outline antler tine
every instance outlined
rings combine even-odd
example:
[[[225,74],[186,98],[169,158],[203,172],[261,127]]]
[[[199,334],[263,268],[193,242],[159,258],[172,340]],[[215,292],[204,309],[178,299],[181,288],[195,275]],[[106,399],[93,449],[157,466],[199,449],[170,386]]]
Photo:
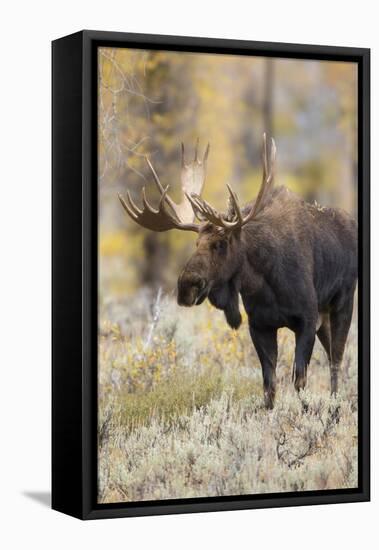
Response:
[[[208,213],[205,207],[205,201],[202,200],[197,194],[193,193],[191,195],[185,191],[185,195],[192,206],[196,216],[196,213],[200,213],[203,217],[207,219],[208,217]]]
[[[263,176],[262,178],[263,182],[266,181],[268,173],[268,165],[267,146],[267,141],[266,134],[264,131],[263,135],[262,152]]]
[[[195,145],[194,156],[194,162],[196,162],[200,165],[204,165],[204,169],[206,168],[206,164],[208,157],[210,149],[210,143],[208,143],[204,153],[202,161],[200,161],[198,156],[199,148],[199,137],[197,137]],[[181,144],[181,162],[182,168],[188,166],[186,165],[185,156],[185,148],[183,142]]]
[[[234,211],[237,217],[238,222],[242,225],[243,219],[239,203],[238,198],[236,194],[233,190],[229,184],[226,184],[230,195],[230,199],[232,203]]]
[[[145,160],[153,176],[154,181],[158,189],[162,196],[164,192],[164,188],[151,162],[147,156],[145,156]],[[165,200],[172,212],[179,221],[180,219],[177,212],[177,211],[175,207],[176,206],[173,200],[166,194],[165,195]]]
[[[201,199],[200,197],[196,197],[198,203],[204,214],[211,218],[216,219],[218,218],[218,214],[216,210],[206,201]]]
[[[132,199],[130,194],[128,190],[127,193],[127,199],[129,208],[137,215],[142,214],[142,210],[137,207],[137,206]]]
[[[130,207],[125,201],[121,194],[118,194],[118,197],[123,207],[128,214],[135,220],[139,217],[138,216]]]
[[[273,138],[271,138],[271,143],[270,162],[270,175],[269,173],[270,180],[270,184],[274,179],[275,171],[276,151],[276,146],[275,142]]]
[[[158,189],[162,194],[164,189],[154,168],[149,159],[146,155],[145,158],[145,160],[147,163],[152,173],[153,177]]]
[[[191,205],[196,218],[200,221],[204,221],[204,216],[203,212],[201,208],[193,198],[187,193],[184,194]]]
[[[202,161],[205,166],[208,158],[208,157],[210,149],[210,143],[208,143],[203,157],[203,161]]]
[[[194,157],[194,161],[197,162],[198,160],[198,151],[199,143],[199,139],[197,136],[195,147]]]
[[[145,209],[149,210],[152,213],[158,213],[158,210],[154,209],[149,203],[146,197],[146,193],[145,188],[144,186],[142,189],[142,200],[144,208]]]
[[[265,132],[263,135],[263,152],[262,156],[263,160],[263,177],[261,186],[257,197],[255,203],[250,212],[244,220],[244,224],[252,219],[263,209],[266,204],[274,183],[274,167],[276,155],[276,146],[273,137],[271,140],[270,163],[268,163],[267,146]]]
[[[210,205],[196,193],[191,193],[185,192],[185,195],[191,204],[193,206],[194,210],[200,212],[207,220],[212,214],[212,213],[210,209]]]
[[[273,182],[274,176],[275,163],[276,155],[276,146],[275,142],[273,138],[271,138],[270,156],[270,160],[268,159],[267,144],[266,135],[264,132],[263,137],[262,157],[263,163],[263,174],[262,183],[269,186]]]
[[[158,211],[159,211],[164,204],[165,199],[166,201],[168,191],[169,189],[169,185],[167,185],[165,189],[164,189],[159,201]]]

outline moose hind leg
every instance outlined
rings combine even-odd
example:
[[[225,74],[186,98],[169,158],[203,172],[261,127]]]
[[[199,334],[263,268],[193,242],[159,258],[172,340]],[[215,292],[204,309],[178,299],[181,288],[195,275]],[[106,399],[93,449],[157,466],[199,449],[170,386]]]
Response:
[[[274,405],[276,386],[276,374],[277,352],[277,329],[258,329],[250,324],[250,333],[262,367],[263,380],[264,400],[266,408],[272,409]]]
[[[296,338],[295,361],[294,369],[295,379],[294,383],[297,391],[305,388],[307,377],[307,368],[310,361],[313,350],[316,332],[316,322],[314,323],[303,323],[299,329],[295,333]]]
[[[332,396],[338,392],[338,376],[345,348],[347,338],[351,323],[353,308],[353,294],[344,304],[340,309],[330,314],[331,336],[331,358],[330,367],[331,389]]]
[[[317,331],[317,336],[324,349],[326,353],[328,358],[329,364],[331,363],[331,334],[329,314],[324,314],[322,317],[322,322],[320,326]]]

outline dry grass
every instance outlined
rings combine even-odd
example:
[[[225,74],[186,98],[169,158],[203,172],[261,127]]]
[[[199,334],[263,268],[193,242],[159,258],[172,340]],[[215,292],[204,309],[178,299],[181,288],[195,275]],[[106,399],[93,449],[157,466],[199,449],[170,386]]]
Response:
[[[275,410],[267,412],[263,407],[261,369],[248,333],[246,319],[238,333],[229,329],[221,313],[207,304],[191,309],[179,308],[172,297],[165,296],[157,308],[147,292],[142,291],[132,298],[101,304],[99,334],[99,502],[131,501],[355,487],[357,483],[357,331],[355,319],[351,328],[342,371],[339,397],[329,398],[329,374],[325,353],[317,342],[310,366],[307,391],[297,396],[291,382],[294,342],[292,334],[283,328],[279,335],[278,388]],[[146,346],[151,327],[153,337]]]

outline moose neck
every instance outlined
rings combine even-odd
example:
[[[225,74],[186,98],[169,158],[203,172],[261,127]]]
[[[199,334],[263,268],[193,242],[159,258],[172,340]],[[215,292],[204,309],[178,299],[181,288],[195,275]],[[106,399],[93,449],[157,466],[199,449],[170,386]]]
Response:
[[[270,243],[266,242],[261,233],[261,224],[252,222],[243,229],[241,237],[241,262],[239,272],[239,291],[242,296],[254,296],[259,293],[263,283],[263,275],[267,259],[270,255]]]

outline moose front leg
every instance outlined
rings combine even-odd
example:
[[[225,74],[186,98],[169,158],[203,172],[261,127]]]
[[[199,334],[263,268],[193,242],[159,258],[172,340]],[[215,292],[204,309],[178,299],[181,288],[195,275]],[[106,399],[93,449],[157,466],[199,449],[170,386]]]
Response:
[[[250,333],[261,364],[263,377],[264,400],[266,408],[272,409],[274,405],[276,386],[276,374],[277,352],[277,330],[271,328],[259,329],[250,324]]]
[[[310,361],[314,345],[316,332],[316,321],[312,322],[303,322],[299,328],[295,331],[296,343],[295,355],[294,374],[294,384],[297,391],[305,388],[307,377],[307,368]]]

